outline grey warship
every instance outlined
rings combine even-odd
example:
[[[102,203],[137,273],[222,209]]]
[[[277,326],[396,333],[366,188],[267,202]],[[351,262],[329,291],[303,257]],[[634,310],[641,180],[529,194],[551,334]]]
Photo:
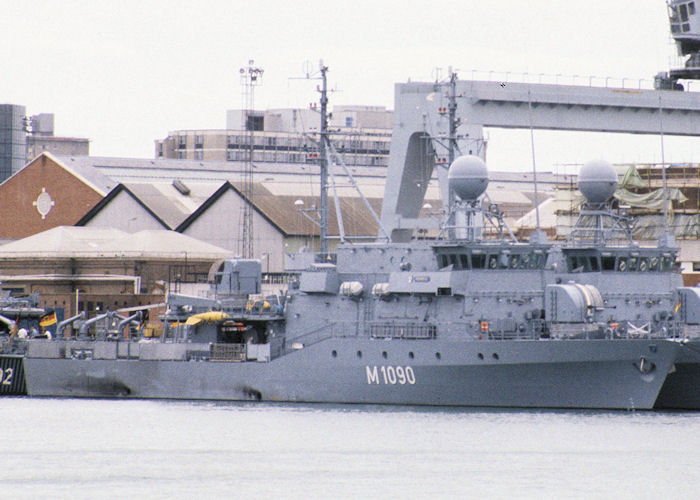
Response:
[[[449,170],[449,183],[455,197],[441,239],[339,245],[336,253],[303,253],[290,260],[291,285],[285,294],[256,299],[261,279],[260,261],[244,259],[222,261],[211,270],[211,298],[170,295],[165,320],[169,326],[163,338],[153,342],[123,333],[131,318],[121,321],[116,329],[89,337],[85,326],[75,338],[41,339],[27,341],[24,365],[27,393],[32,396],[194,399],[558,408],[652,408],[680,347],[663,329],[652,329],[642,339],[614,335],[608,330],[602,296],[594,284],[557,280],[551,245],[546,242],[521,243],[505,237],[498,215],[482,209],[479,199],[489,182],[484,161],[469,155],[455,159]],[[496,239],[487,240],[484,228],[494,219]]]
[[[579,175],[579,187],[586,199],[569,239],[561,250],[558,279],[577,281],[595,286],[601,293],[606,309],[608,329],[613,334],[635,337],[644,336],[651,330],[660,329],[680,341],[678,357],[662,388],[655,408],[700,409],[700,338],[699,334],[700,316],[700,287],[684,287],[677,260],[679,250],[666,224],[656,246],[641,246],[632,239],[633,220],[613,209],[611,201],[618,184],[616,171],[608,162],[592,161],[583,166]],[[608,188],[605,192],[595,187],[592,191],[587,184],[607,184]],[[668,216],[664,213],[663,219],[668,222]]]
[[[617,335],[643,336],[651,329],[660,328],[680,340],[678,357],[662,388],[655,406],[660,409],[700,409],[700,287],[685,287],[677,264],[678,248],[667,224],[656,246],[641,246],[633,241],[631,228],[633,221],[614,212],[608,202],[590,197],[584,205],[568,245],[563,250],[563,280],[575,277],[578,281],[595,285],[600,290],[609,313],[608,323]],[[604,162],[594,162],[585,166],[582,175],[601,180],[606,179],[612,187],[618,185],[614,169]],[[663,220],[668,222],[668,215],[664,213]]]

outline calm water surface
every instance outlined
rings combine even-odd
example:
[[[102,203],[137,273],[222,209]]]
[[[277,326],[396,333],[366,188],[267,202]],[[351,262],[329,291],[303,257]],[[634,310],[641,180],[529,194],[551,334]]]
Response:
[[[93,400],[0,398],[0,498],[221,498],[225,497],[268,498],[418,498],[422,497],[507,498],[617,497],[622,498],[700,498],[700,413],[508,411],[402,408],[395,407]]]

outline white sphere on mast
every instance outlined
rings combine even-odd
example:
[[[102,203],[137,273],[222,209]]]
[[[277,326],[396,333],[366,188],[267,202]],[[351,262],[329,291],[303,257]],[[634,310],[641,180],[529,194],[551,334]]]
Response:
[[[604,160],[592,160],[583,165],[579,172],[578,179],[578,187],[581,192],[590,203],[603,203],[612,197],[618,186],[618,179],[617,174],[613,166],[608,162]]]
[[[450,189],[463,201],[474,201],[485,192],[488,185],[488,173],[487,168],[484,162],[480,157],[472,155],[465,155],[457,158],[451,165],[448,172],[448,184]]]

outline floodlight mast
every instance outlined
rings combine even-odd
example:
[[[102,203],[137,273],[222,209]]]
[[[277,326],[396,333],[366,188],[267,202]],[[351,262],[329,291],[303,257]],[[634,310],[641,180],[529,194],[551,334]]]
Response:
[[[254,87],[262,84],[263,69],[253,66],[255,60],[249,59],[247,67],[243,67],[239,70],[243,92],[244,111],[243,126],[246,133],[246,158],[241,177],[241,187],[244,201],[241,213],[241,219],[240,223],[242,230],[240,245],[240,253],[243,258],[254,258],[253,208],[253,165],[255,121],[253,117],[254,113]]]

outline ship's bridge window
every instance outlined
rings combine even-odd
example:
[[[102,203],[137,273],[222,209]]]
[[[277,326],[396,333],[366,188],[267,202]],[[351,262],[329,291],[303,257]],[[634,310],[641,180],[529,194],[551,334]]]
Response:
[[[632,256],[631,255],[628,259],[628,271],[637,271],[638,269],[638,257]]]
[[[614,270],[621,272],[643,272],[658,271],[660,260],[658,256],[654,256],[622,255],[618,255]],[[607,268],[608,263],[608,259],[612,259],[612,257],[603,257],[604,270],[611,270]]]
[[[489,268],[494,269],[508,269],[511,261],[512,256],[509,251],[501,253],[497,255],[493,255],[489,257]],[[517,254],[515,257],[517,258]]]
[[[477,253],[472,253],[471,258],[472,268],[475,269],[483,269],[486,265],[486,256],[485,254]]]
[[[514,254],[509,256],[509,268],[512,269],[516,269],[520,268],[521,263],[521,259],[519,254]]]
[[[465,269],[466,270],[470,269],[469,262],[469,258],[468,254],[464,253],[438,253],[437,256],[438,264],[439,268],[445,268],[451,266],[456,270],[461,269]]]
[[[596,255],[569,255],[567,259],[568,272],[576,273],[583,272],[598,272],[600,269],[598,258]]]
[[[614,271],[615,269],[615,256],[613,255],[605,255],[601,256],[601,267],[603,271]]]
[[[668,256],[664,255],[661,259],[661,271],[669,271],[673,268],[674,262],[674,260],[672,256]]]
[[[523,253],[521,254],[511,254],[509,257],[509,269],[528,269],[531,261],[531,257],[529,253]]]
[[[617,265],[616,267],[618,271],[623,272],[627,272],[628,268],[627,256],[619,256],[617,260]]]
[[[641,272],[645,272],[649,270],[649,258],[647,257],[640,257],[638,260],[638,270]]]
[[[541,253],[531,253],[527,253],[515,254],[510,256],[509,261],[509,265],[510,269],[538,269],[544,267],[544,255]]]
[[[546,257],[543,253],[534,252],[512,253],[508,251],[495,254],[486,254],[479,250],[470,253],[438,253],[436,256],[439,268],[445,268],[451,266],[456,270],[485,269],[539,269],[544,267],[546,261]]]
[[[459,254],[459,260],[460,268],[463,269],[469,269],[469,265],[468,256],[465,254]]]
[[[649,271],[656,271],[658,270],[659,262],[660,260],[658,256],[653,256],[649,258]]]
[[[544,253],[536,251],[531,257],[530,266],[531,269],[544,269],[546,262],[546,256]]]

